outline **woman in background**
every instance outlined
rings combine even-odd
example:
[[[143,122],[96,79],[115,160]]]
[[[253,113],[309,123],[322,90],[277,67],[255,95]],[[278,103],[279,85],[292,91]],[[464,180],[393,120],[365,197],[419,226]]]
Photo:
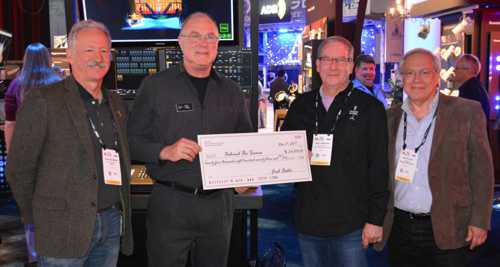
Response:
[[[11,83],[5,94],[5,114],[6,118],[5,125],[5,142],[8,153],[16,122],[16,114],[23,101],[24,97],[32,90],[62,80],[60,76],[55,73],[51,67],[51,63],[50,54],[47,48],[41,43],[34,43],[29,45],[26,49],[24,56],[22,69],[16,78]],[[34,230],[32,224],[25,224],[25,232],[28,255],[28,259],[30,263],[37,262],[34,246]]]
[[[7,151],[8,152],[15,125],[16,117],[16,113],[20,106],[24,98],[29,91],[35,88],[50,84],[61,80],[60,76],[55,73],[51,67],[51,63],[50,54],[47,48],[41,43],[34,43],[29,45],[26,49],[24,56],[22,69],[16,78],[11,83],[5,95],[5,113],[6,117],[5,126],[5,139]]]

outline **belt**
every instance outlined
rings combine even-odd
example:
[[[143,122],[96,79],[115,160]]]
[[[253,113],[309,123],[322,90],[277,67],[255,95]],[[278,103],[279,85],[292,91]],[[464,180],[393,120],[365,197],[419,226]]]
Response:
[[[412,220],[421,219],[430,219],[431,217],[431,213],[413,213],[396,208],[394,208],[395,213],[408,218]]]
[[[166,181],[156,180],[156,183],[160,184],[167,187],[171,188],[175,190],[183,192],[188,193],[195,196],[207,196],[212,194],[216,192],[223,191],[219,189],[217,190],[204,190],[200,188],[193,188],[174,182],[170,181]]]
[[[119,204],[114,204],[110,206],[104,208],[98,209],[97,213],[101,213],[106,212],[114,208],[115,209],[120,210],[121,208],[120,209],[121,205]]]

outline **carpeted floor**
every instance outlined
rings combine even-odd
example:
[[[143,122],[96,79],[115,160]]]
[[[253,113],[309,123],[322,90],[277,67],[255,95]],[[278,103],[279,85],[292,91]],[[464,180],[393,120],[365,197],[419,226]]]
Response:
[[[274,242],[278,242],[284,248],[287,267],[297,267],[302,266],[302,262],[295,231],[293,224],[293,213],[294,191],[293,185],[287,184],[283,185],[264,186],[264,206],[259,212],[259,257],[262,257]],[[0,244],[0,267],[21,267],[30,265],[25,265],[26,259],[26,254],[23,228],[14,202],[12,200],[0,201],[0,236],[2,240]],[[492,221],[492,230],[489,235],[487,243],[470,255],[470,267],[496,267],[500,266],[500,204],[499,210],[493,210]],[[367,252],[370,267],[388,267],[385,253],[378,253],[370,249]],[[496,195],[500,198],[500,193]]]
[[[302,262],[293,222],[293,203],[295,200],[293,185],[289,184],[279,185],[263,186],[264,198],[263,207],[259,212],[259,256],[261,257],[272,246],[273,242],[278,242],[284,247],[287,267],[297,267],[302,266]],[[475,251],[470,253],[469,266],[474,267],[496,267],[500,266],[500,204],[499,210],[493,210],[492,217],[492,230],[486,243],[481,247]],[[386,252],[379,253],[369,248],[367,252],[369,267],[388,267],[386,259]],[[500,192],[495,195],[500,198]]]

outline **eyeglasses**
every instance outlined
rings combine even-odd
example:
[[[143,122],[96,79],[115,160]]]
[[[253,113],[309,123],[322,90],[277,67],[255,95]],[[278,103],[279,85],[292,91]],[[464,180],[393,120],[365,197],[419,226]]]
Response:
[[[353,60],[352,58],[342,57],[331,57],[323,56],[318,59],[323,63],[329,64],[330,65],[334,63],[341,65],[344,65],[348,63],[348,62],[352,62]]]
[[[199,42],[205,41],[208,43],[213,44],[219,41],[219,37],[216,35],[211,33],[204,35],[201,34],[197,32],[193,32],[189,34],[183,34],[179,36],[190,39],[194,41]]]
[[[432,76],[435,72],[434,70],[426,69],[421,69],[423,70],[414,71],[416,70],[405,71],[401,72],[403,79],[412,80],[414,80],[415,79],[417,74],[423,79],[428,79],[432,77]]]

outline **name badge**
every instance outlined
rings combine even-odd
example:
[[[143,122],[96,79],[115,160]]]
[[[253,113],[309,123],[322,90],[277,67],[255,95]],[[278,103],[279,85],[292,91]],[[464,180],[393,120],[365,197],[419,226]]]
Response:
[[[120,160],[119,154],[113,149],[107,149],[103,148],[102,151],[103,168],[104,176],[104,180],[105,184],[110,185],[118,185],[118,186],[122,185],[122,180]]]
[[[322,166],[330,166],[333,147],[333,134],[314,134],[313,137],[312,152],[311,161],[311,165]]]
[[[417,167],[418,155],[414,150],[405,149],[400,152],[400,154],[396,170],[395,179],[397,181],[410,184],[413,183],[413,179],[415,175]]]
[[[193,109],[193,104],[191,103],[184,103],[182,104],[176,104],[176,111],[179,112],[185,112],[192,111]]]

